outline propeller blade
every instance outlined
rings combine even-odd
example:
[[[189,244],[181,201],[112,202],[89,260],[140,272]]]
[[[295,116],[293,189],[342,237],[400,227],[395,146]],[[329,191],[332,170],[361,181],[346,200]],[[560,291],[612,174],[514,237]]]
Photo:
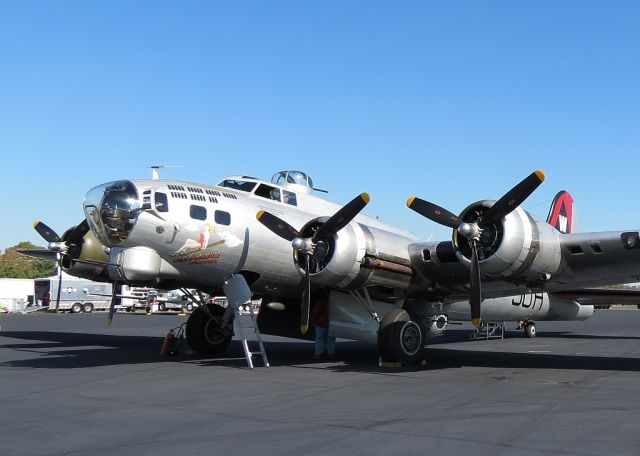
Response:
[[[367,205],[370,200],[368,193],[363,192],[348,203],[326,221],[318,230],[313,237],[313,242],[330,237],[339,231],[352,221],[359,212]]]
[[[457,216],[445,209],[437,205],[421,199],[412,195],[407,201],[407,206],[411,209],[425,217],[439,224],[455,229],[460,225],[461,221]]]
[[[57,252],[58,268],[58,285],[56,303],[56,311],[58,311],[60,302],[61,295],[62,281],[62,257],[63,256],[58,253]]]
[[[278,217],[268,212],[261,210],[256,215],[257,220],[274,233],[285,240],[292,241],[296,238],[300,238],[300,233],[289,224]]]
[[[58,234],[44,223],[38,220],[36,220],[33,224],[34,229],[48,242],[61,242],[61,239]]]
[[[108,317],[108,325],[110,326],[112,322],[115,309],[115,307],[117,300],[117,295],[118,283],[116,280],[112,285],[112,289],[111,302]]]
[[[54,261],[58,261],[58,253],[54,251],[46,249],[16,249],[16,252],[34,258],[41,260]]]
[[[540,170],[536,170],[511,189],[492,206],[484,215],[482,222],[494,223],[500,220],[511,212],[531,195],[544,180],[546,175]]]
[[[481,322],[481,287],[480,270],[477,249],[476,240],[470,242],[472,250],[470,284],[470,302],[472,322],[475,326],[479,326]]]
[[[64,233],[62,237],[62,240],[69,244],[81,244],[84,236],[88,233],[90,229],[87,220],[83,219],[79,224],[71,228]]]
[[[305,255],[306,270],[305,268],[304,286],[302,299],[301,310],[301,333],[306,334],[308,330],[309,323],[310,305],[311,286],[310,281],[310,252]]]

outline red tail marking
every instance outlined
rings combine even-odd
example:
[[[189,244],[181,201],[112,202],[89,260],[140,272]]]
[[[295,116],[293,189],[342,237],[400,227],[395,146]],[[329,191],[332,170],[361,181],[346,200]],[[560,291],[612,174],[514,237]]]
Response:
[[[547,218],[547,222],[559,231],[563,233],[572,233],[574,221],[573,218],[574,214],[573,205],[574,201],[569,192],[563,190],[556,195],[553,201]]]

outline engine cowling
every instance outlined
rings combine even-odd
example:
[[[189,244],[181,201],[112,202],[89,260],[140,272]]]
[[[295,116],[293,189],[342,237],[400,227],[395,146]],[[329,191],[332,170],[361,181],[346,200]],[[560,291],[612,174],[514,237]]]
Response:
[[[533,281],[545,280],[559,269],[561,255],[559,233],[548,224],[536,219],[522,208],[518,207],[496,223],[484,225],[480,238],[477,242],[479,263],[482,274],[506,279],[512,281],[520,280]],[[468,239],[456,230],[453,230],[453,245],[460,262],[471,268],[471,248]],[[477,222],[495,202],[486,200],[471,204],[460,214],[460,219],[466,222]]]
[[[108,262],[108,256],[104,250],[104,246],[89,229],[80,239],[70,240],[68,238],[73,235],[74,228],[70,228],[61,238],[70,244],[67,254],[63,255],[61,264],[64,271],[74,276],[84,278],[89,280],[105,282],[110,281],[105,266],[98,264]],[[82,261],[88,261],[95,262],[93,265]]]
[[[350,223],[332,237],[318,242],[311,260],[311,279],[315,284],[343,289],[357,289],[365,283],[369,286],[379,286],[395,288],[404,287],[408,284],[413,274],[408,254],[408,244],[414,240],[380,229],[359,223]],[[308,223],[300,232],[305,236],[311,237],[313,233],[327,218],[318,218]],[[299,252],[294,252],[294,261],[303,274],[304,256]]]

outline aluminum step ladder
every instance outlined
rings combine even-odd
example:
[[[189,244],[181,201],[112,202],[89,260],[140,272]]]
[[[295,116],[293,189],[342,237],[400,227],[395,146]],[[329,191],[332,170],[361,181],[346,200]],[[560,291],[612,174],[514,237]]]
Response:
[[[251,370],[254,367],[252,359],[252,355],[260,355],[262,359],[264,367],[270,367],[260,332],[257,324],[256,315],[250,302],[251,292],[243,276],[241,275],[234,275],[225,281],[223,288],[228,300],[228,307],[232,309],[234,316],[234,324],[235,330],[241,341],[244,352],[247,365]],[[255,340],[250,342],[257,342],[259,349],[256,351],[251,351],[249,347],[249,341],[246,334],[246,330],[254,332]],[[245,304],[249,301],[249,309],[245,311]]]
[[[248,311],[241,308],[233,306],[234,310],[234,327],[241,341],[248,367],[251,369],[254,367],[252,359],[252,355],[260,355],[262,359],[264,367],[269,367],[269,364],[261,335],[261,334],[257,325],[256,315],[253,310],[251,305],[248,305],[249,309]],[[249,341],[247,338],[246,331],[253,331],[256,339],[251,341],[257,343],[258,347],[258,351],[251,351],[249,347]]]
[[[496,322],[498,321],[482,321],[480,326],[476,327],[468,339],[473,340],[479,340],[500,339],[504,339],[504,335],[505,321]]]

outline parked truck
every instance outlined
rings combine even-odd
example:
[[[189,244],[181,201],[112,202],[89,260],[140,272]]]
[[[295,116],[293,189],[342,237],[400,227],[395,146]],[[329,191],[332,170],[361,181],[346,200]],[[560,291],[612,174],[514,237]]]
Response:
[[[144,287],[128,287],[129,286],[122,286],[122,297],[119,304],[115,309],[130,312],[138,310],[144,310],[148,312],[163,311],[171,310],[176,311],[191,311],[197,306],[182,290],[171,290],[167,291]]]

